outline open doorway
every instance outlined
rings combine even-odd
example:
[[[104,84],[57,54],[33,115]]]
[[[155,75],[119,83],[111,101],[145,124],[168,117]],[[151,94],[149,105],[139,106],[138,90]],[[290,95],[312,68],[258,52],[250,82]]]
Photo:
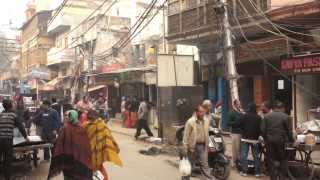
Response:
[[[291,79],[290,75],[286,78],[281,76],[276,76],[273,78],[273,82],[272,101],[274,102],[277,100],[283,102],[285,105],[286,109],[286,113],[290,115],[292,108],[292,82],[287,79]]]

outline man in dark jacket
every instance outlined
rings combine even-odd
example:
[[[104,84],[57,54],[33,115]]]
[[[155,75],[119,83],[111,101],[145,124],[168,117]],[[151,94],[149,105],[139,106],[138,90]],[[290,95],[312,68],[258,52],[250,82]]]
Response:
[[[43,110],[40,114],[40,120],[42,128],[41,136],[42,140],[47,141],[45,142],[53,143],[56,138],[58,130],[59,130],[61,123],[60,117],[57,111],[51,108],[50,106],[50,102],[46,100],[46,101],[43,102],[42,107]],[[50,150],[51,149],[47,148],[45,149],[44,150],[44,159],[46,160],[50,160]]]
[[[261,176],[260,163],[260,152],[259,143],[258,139],[261,134],[260,125],[261,127],[261,118],[257,113],[256,108],[257,110],[256,104],[252,103],[248,104],[248,109],[246,113],[240,117],[239,122],[241,129],[241,163],[242,171],[239,173],[243,176],[247,176],[248,164],[248,156],[249,148],[251,147],[252,154],[254,159],[255,171],[256,178]]]
[[[235,100],[233,103],[233,110],[229,112],[229,119],[228,124],[231,129],[232,148],[232,166],[236,166],[238,161],[240,160],[240,151],[241,133],[241,129],[239,125],[239,119],[240,117],[243,113],[241,109],[241,104],[239,100]]]
[[[26,131],[25,130],[22,123],[18,118],[16,114],[13,112],[12,107],[12,102],[9,100],[3,100],[3,106],[5,110],[0,115],[0,145],[1,143],[0,150],[0,157],[3,161],[3,165],[2,169],[6,180],[10,180],[12,172],[11,163],[12,165],[13,157],[13,145],[14,127],[17,127],[25,139],[28,140]]]
[[[59,114],[61,111],[61,105],[58,103],[56,98],[55,97],[51,99],[51,108],[55,109]]]
[[[285,150],[285,144],[293,141],[291,122],[291,117],[284,113],[285,109],[283,102],[277,101],[274,106],[274,111],[269,113],[265,115],[264,120],[262,126],[262,131],[264,135],[265,140],[267,149],[267,155],[268,163],[270,167],[269,172],[270,172],[271,180],[277,179],[277,175],[275,173],[278,168],[274,165],[277,163],[280,163],[280,169],[281,175],[280,179],[285,179],[287,175],[287,171],[288,167],[287,162],[287,154]]]
[[[30,134],[31,123],[30,122],[30,113],[28,109],[29,108],[25,108],[24,101],[23,102],[23,98],[24,97],[20,96],[17,101],[16,110],[16,114],[18,118],[24,125],[24,126],[27,130],[27,134]]]

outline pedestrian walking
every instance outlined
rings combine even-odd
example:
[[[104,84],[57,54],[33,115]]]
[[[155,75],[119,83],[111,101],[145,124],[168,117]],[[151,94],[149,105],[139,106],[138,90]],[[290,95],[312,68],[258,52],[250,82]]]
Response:
[[[93,108],[93,106],[89,99],[89,97],[85,95],[86,96],[83,96],[82,100],[79,101],[76,105],[76,107],[79,111],[84,112],[89,110]]]
[[[183,152],[184,156],[187,156],[193,167],[195,162],[199,162],[200,170],[201,170],[202,178],[207,180],[211,179],[215,179],[211,176],[210,171],[210,169],[208,163],[208,154],[209,128],[210,124],[209,120],[205,116],[206,111],[204,107],[200,105],[196,109],[194,115],[186,122],[183,139]],[[181,178],[184,180],[189,180],[190,176],[186,177]]]
[[[131,124],[132,122],[131,127],[135,127],[137,126],[137,122],[139,118],[138,116],[138,112],[140,104],[140,103],[137,97],[133,97],[131,103],[130,114]]]
[[[12,173],[13,152],[13,143],[14,133],[13,131],[15,127],[17,127],[24,138],[28,141],[27,134],[25,130],[23,125],[16,115],[13,110],[12,101],[10,100],[3,100],[2,105],[3,103],[4,110],[0,115],[0,145],[1,143],[0,150],[0,160],[2,160],[2,165],[1,169],[3,170],[3,175],[4,173],[5,180],[10,180],[13,172]]]
[[[149,137],[153,137],[153,133],[152,133],[148,124],[148,120],[149,110],[147,102],[144,100],[142,100],[139,106],[138,111],[138,120],[136,129],[135,140],[136,138],[137,140],[141,133],[141,130],[144,129]]]
[[[57,136],[57,134],[61,124],[60,116],[59,116],[58,112],[50,107],[50,103],[48,100],[44,100],[42,106],[43,110],[40,116],[42,128],[41,136],[42,140],[53,144]],[[50,160],[50,148],[45,148],[44,151],[44,160]]]
[[[280,180],[282,180],[286,178],[288,170],[287,154],[285,148],[286,143],[290,143],[294,141],[293,138],[291,123],[291,117],[284,113],[285,112],[285,108],[283,103],[277,100],[274,105],[274,111],[265,115],[264,120],[262,126],[262,132],[263,132],[267,150],[267,159],[269,167],[269,171],[271,180],[279,179],[277,178],[280,173]],[[279,172],[279,174],[276,173]],[[278,165],[275,164],[280,164]]]
[[[23,98],[24,97],[20,96],[17,101],[16,110],[16,114],[18,117],[18,118],[23,124],[27,131],[27,134],[30,134],[31,123],[30,122],[30,113],[28,109],[26,108],[25,107],[24,103]]]
[[[87,115],[88,111],[93,108],[93,106],[89,99],[89,97],[85,95],[86,96],[83,96],[82,100],[79,101],[76,105],[76,107],[79,113],[79,117],[80,117],[79,119],[81,124],[83,124],[88,120]]]
[[[132,101],[131,99],[127,99],[126,102],[125,106],[126,108],[126,119],[124,124],[126,128],[133,128],[134,126],[132,118]]]
[[[63,122],[64,114],[63,110],[64,111],[63,105],[63,101],[60,101],[58,102],[57,98],[53,97],[51,100],[51,108],[57,111],[59,115],[61,121],[61,125]]]
[[[261,118],[257,113],[257,109],[256,104],[252,103],[248,104],[248,109],[244,115],[243,115],[239,118],[239,122],[241,130],[241,170],[240,174],[243,176],[247,176],[248,170],[248,154],[250,147],[251,149],[252,155],[254,159],[255,175],[257,177],[261,177],[261,169],[260,150],[259,137],[261,134],[260,125],[261,127]]]
[[[121,110],[122,124],[124,126],[126,118],[126,97],[122,97],[121,101],[120,112]]]
[[[99,95],[98,99],[94,102],[94,106],[93,104],[95,110],[98,111],[99,116],[103,119],[104,119],[107,124],[109,117],[108,111],[109,111],[108,103],[107,99],[102,95],[104,94],[99,94]]]
[[[120,150],[118,145],[112,135],[110,130],[102,119],[98,116],[97,112],[93,110],[89,110],[88,115],[88,122],[83,125],[84,128],[88,136],[90,141],[90,145],[92,152],[92,158],[91,156],[92,166],[93,172],[99,171],[103,174],[105,179],[107,180],[108,178],[107,172],[103,165],[106,162],[111,162],[118,166],[122,167],[122,162],[119,156],[119,154]]]
[[[219,129],[220,127],[221,129],[221,125],[222,111],[222,104],[221,100],[218,100],[215,105],[214,112],[217,117],[219,117],[219,119],[217,123]]]
[[[92,155],[89,138],[84,128],[80,126],[78,115],[77,111],[72,110],[65,112],[66,116],[64,125],[60,131],[52,152],[52,158],[49,173],[49,179],[60,174],[62,171],[65,180],[73,179],[71,180],[85,180],[92,179],[93,175],[91,157]]]
[[[259,114],[263,119],[265,116],[266,115],[271,112],[272,112],[272,106],[270,102],[271,101],[266,101],[262,103],[260,108],[261,110]]]
[[[241,103],[239,100],[235,100],[233,103],[233,107],[232,111],[229,112],[229,120],[228,124],[231,129],[232,148],[232,166],[235,167],[237,166],[240,160],[241,155],[240,154],[241,149],[240,145],[241,141],[241,129],[238,122],[243,112],[241,108]]]
[[[218,129],[219,125],[219,122],[221,118],[221,116],[219,116],[219,115],[212,112],[213,107],[211,101],[209,100],[204,100],[202,104],[202,105],[206,111],[206,115],[205,113],[206,118],[208,118],[211,126],[213,127],[217,127]]]

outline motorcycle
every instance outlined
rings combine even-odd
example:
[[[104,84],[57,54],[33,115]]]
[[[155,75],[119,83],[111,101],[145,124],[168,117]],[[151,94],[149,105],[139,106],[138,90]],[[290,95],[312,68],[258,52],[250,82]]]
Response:
[[[230,163],[228,158],[226,157],[225,152],[225,145],[222,134],[221,130],[217,128],[214,128],[210,127],[209,132],[208,156],[208,163],[211,170],[211,175],[217,178],[218,179],[223,180],[228,179],[228,178],[230,174]],[[179,146],[182,142],[184,129],[184,126],[183,126],[179,128],[178,129],[176,133],[176,138]],[[193,172],[197,172],[198,167],[199,167],[196,162],[193,169]],[[182,156],[180,153],[180,158],[182,158]]]

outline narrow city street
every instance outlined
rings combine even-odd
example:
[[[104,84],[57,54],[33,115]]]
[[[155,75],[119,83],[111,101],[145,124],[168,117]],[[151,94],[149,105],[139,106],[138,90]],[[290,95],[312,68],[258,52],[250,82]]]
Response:
[[[133,138],[134,137],[135,129],[131,129],[123,128],[119,122],[120,121],[110,121],[108,125],[120,147],[120,155],[124,165],[123,167],[118,167],[108,163],[106,165],[108,171],[109,179],[114,180],[136,179],[143,180],[181,180],[178,168],[179,164],[179,160],[178,157],[173,155],[174,153],[172,146],[155,144],[145,141],[146,134],[143,131],[141,137],[138,141]],[[43,161],[42,154],[44,153],[40,150],[39,155],[40,159],[38,168],[32,168],[21,165],[15,167],[14,171],[15,179],[20,180],[46,180],[50,166],[49,162]],[[228,180],[249,180],[258,179],[252,176],[243,177],[234,169],[232,169]],[[166,153],[158,155],[144,155],[139,152],[141,150],[147,150],[152,147],[156,147],[160,149],[163,148]],[[225,135],[226,154],[229,158],[231,155],[231,142],[229,137]],[[62,173],[58,176],[52,179],[54,180],[63,180]],[[266,176],[259,179],[264,180],[270,179]],[[153,133],[156,135],[157,131],[152,128]],[[317,155],[313,157],[317,161],[319,156]],[[191,180],[197,180],[201,177],[195,177]]]
[[[118,131],[113,133],[121,149],[120,155],[123,161],[124,165],[122,168],[114,166],[108,163],[107,166],[110,180],[123,180],[127,179],[152,180],[180,180],[180,175],[178,169],[178,157],[167,155],[146,156],[139,153],[140,150],[145,150],[153,146],[152,144],[134,140],[134,138],[129,136],[128,134],[120,133]],[[41,158],[39,167],[35,169],[31,170],[27,168],[23,168],[15,169],[15,178],[18,180],[46,180],[49,168],[49,162],[44,162]],[[237,172],[233,170],[230,176],[229,180],[234,180],[257,179],[248,177],[245,178],[240,176]],[[62,175],[53,178],[53,180],[63,180]],[[197,180],[201,178],[192,178],[192,180]],[[263,180],[268,178],[260,178]],[[43,153],[41,151],[40,155]]]
[[[151,156],[144,155],[139,152],[141,150],[146,150],[152,147],[157,147],[162,148],[168,146],[160,146],[142,140],[140,140],[147,136],[143,133],[141,139],[137,141],[134,138],[135,129],[127,129],[122,127],[120,123],[116,122],[110,122],[108,125],[112,131],[114,136],[118,143],[121,149],[120,155],[124,165],[122,168],[113,165],[107,162],[107,167],[110,180],[123,180],[127,179],[152,180],[181,180],[178,168],[179,161],[178,157],[174,156],[171,154],[163,154]],[[38,168],[34,168],[31,170],[27,167],[22,168],[21,166],[15,168],[15,179],[20,180],[46,180],[50,164],[42,160],[42,152],[39,152],[40,159]],[[242,177],[235,169],[231,169],[229,180],[249,180],[258,179],[252,176]],[[227,156],[230,156],[231,147],[230,140],[227,136],[225,138],[227,150],[226,152]],[[52,179],[55,180],[63,180],[62,174]],[[270,179],[266,176],[259,179],[264,180]],[[196,180],[200,179],[199,176],[191,179]],[[153,129],[154,135],[157,132]]]
[[[52,180],[64,180],[64,175],[59,172],[60,168],[69,176],[78,179],[91,179],[91,169],[97,170],[105,165],[110,180],[182,180],[179,168],[181,149],[177,145],[185,144],[184,153],[188,155],[195,171],[201,169],[218,177],[234,180],[269,179],[268,175],[272,176],[288,177],[292,180],[320,180],[320,4],[319,0],[27,0],[1,0],[0,13],[0,178],[10,179],[11,174],[9,166],[13,165],[13,180],[47,180],[52,161],[50,176],[58,174]],[[117,167],[106,161],[121,165],[118,155],[123,160],[123,167]],[[55,147],[52,160],[47,148]],[[120,148],[120,153],[110,134],[110,129]],[[210,171],[206,166],[206,160],[212,167]],[[195,175],[191,180],[198,180],[200,175]],[[146,131],[139,136],[141,128]]]
[[[137,142],[132,138],[126,135],[122,135],[115,133],[115,137],[118,141],[120,145],[121,149],[121,157],[124,163],[124,167],[120,168],[108,165],[108,169],[110,180],[123,180],[127,179],[152,180],[181,180],[180,175],[178,169],[178,157],[174,157],[165,155],[151,156],[146,156],[139,153],[139,150],[146,149],[150,147],[151,145],[141,142]],[[236,171],[232,170],[229,180],[236,180],[257,179],[252,177],[241,177]],[[201,178],[193,178],[193,180],[197,180]],[[263,180],[268,178],[260,178]]]

